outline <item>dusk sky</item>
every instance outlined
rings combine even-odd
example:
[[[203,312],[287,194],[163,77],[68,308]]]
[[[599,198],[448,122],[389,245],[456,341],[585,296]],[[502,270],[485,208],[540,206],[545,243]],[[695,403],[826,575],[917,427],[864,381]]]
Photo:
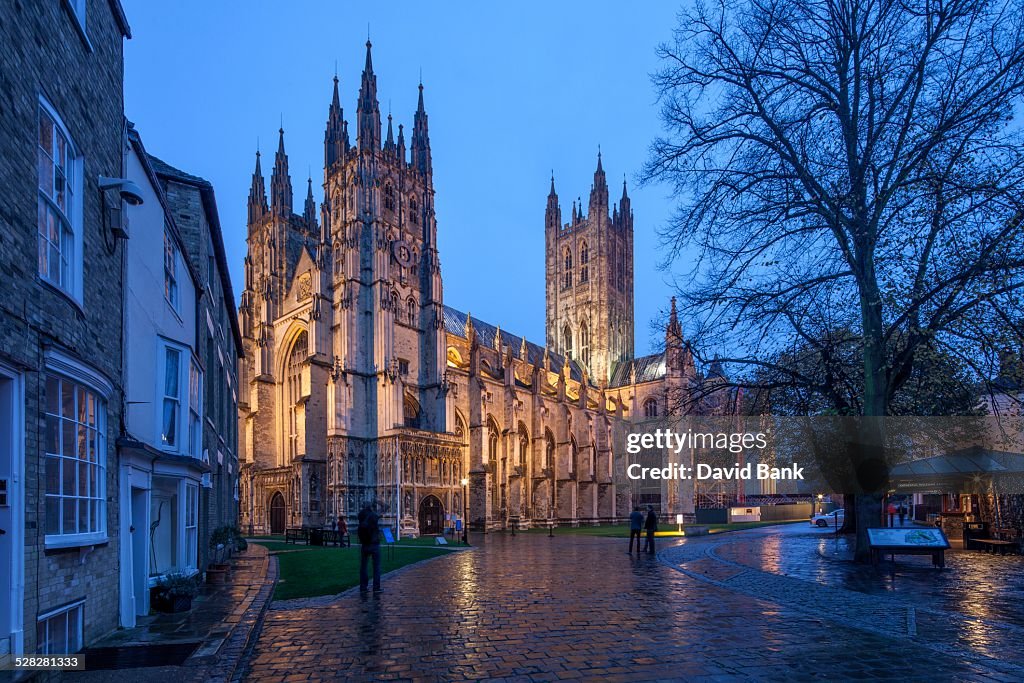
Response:
[[[670,297],[667,274],[656,269],[663,256],[656,232],[672,211],[666,187],[637,188],[636,177],[661,126],[649,74],[658,68],[655,47],[669,38],[678,7],[675,3],[590,2],[586,7],[556,3],[392,3],[150,2],[127,0],[124,5],[134,37],[125,44],[125,113],[136,125],[150,154],[214,183],[236,298],[243,288],[246,201],[258,139],[268,180],[282,119],[297,208],[301,206],[310,172],[318,204],[322,194],[323,137],[336,65],[353,144],[356,102],[369,25],[382,117],[390,110],[410,135],[421,68],[429,120],[445,303],[539,343],[544,343],[544,210],[552,169],[566,222],[576,196],[587,202],[600,144],[613,200],[620,196],[623,174],[627,178],[635,216],[635,298],[637,355],[653,348],[649,324]]]

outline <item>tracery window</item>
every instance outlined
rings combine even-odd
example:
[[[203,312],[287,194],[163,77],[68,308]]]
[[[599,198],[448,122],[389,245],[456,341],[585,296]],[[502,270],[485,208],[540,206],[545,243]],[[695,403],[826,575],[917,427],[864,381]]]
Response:
[[[412,224],[419,224],[418,203],[415,197],[410,197],[409,202],[409,208],[411,219]]]
[[[394,189],[391,183],[386,183],[384,190],[384,205],[385,209],[393,211],[395,208],[395,194]]]
[[[564,254],[564,287],[568,288],[572,286],[572,281],[573,257],[571,249],[566,248]]]
[[[562,346],[564,354],[571,359],[573,358],[573,350],[571,329],[567,324],[563,330]]]
[[[585,365],[589,367],[590,363],[590,339],[588,322],[584,321],[581,325],[580,330],[580,358]]]
[[[643,408],[644,417],[653,418],[658,416],[658,405],[656,399],[652,398],[645,400]]]
[[[584,283],[588,281],[588,272],[589,252],[587,243],[584,239],[581,244],[580,249],[580,254],[579,259],[581,268],[580,269],[580,275],[579,282]]]
[[[288,451],[291,458],[299,456],[298,449],[299,425],[298,405],[302,395],[302,366],[308,355],[308,338],[306,332],[302,330],[296,338],[292,345],[288,358],[285,379],[286,403],[288,434]]]

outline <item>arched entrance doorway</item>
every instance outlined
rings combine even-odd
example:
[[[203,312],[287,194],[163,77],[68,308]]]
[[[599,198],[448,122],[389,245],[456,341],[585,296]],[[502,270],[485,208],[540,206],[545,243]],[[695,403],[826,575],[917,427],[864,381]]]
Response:
[[[271,499],[269,508],[270,534],[283,534],[285,530],[285,503],[284,498],[281,492],[276,492]]]
[[[443,525],[444,509],[440,501],[436,496],[428,495],[421,502],[419,508],[419,530],[421,535],[433,535],[443,533]]]

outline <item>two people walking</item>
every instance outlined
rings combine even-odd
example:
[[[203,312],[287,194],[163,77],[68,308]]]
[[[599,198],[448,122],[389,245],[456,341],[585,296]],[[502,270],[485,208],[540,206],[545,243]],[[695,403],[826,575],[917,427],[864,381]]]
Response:
[[[636,506],[630,516],[630,535],[629,548],[628,552],[632,555],[633,542],[635,537],[636,542],[637,554],[641,552],[640,544],[641,532],[646,530],[646,536],[643,551],[653,555],[655,551],[655,533],[657,530],[658,519],[653,507],[648,505],[646,519],[639,506]]]

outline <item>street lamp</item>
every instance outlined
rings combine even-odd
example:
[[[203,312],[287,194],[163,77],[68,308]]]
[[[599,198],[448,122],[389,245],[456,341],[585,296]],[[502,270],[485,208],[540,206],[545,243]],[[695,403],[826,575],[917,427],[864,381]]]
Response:
[[[464,495],[463,498],[464,506],[463,529],[463,543],[468,546],[468,478],[462,478],[461,483]]]
[[[823,495],[824,494],[821,493],[817,494],[818,505],[817,514],[821,514],[823,509]]]

